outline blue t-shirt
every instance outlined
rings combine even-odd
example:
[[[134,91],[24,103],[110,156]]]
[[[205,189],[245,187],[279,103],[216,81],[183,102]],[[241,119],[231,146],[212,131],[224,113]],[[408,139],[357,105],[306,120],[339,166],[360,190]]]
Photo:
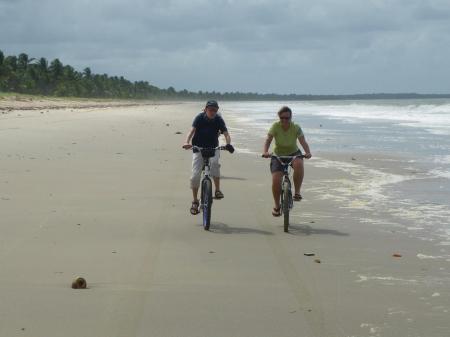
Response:
[[[220,115],[216,115],[213,119],[208,118],[204,111],[196,116],[193,122],[192,126],[196,129],[192,142],[193,145],[201,147],[218,147],[218,142],[219,132],[227,132],[227,128],[223,119]]]

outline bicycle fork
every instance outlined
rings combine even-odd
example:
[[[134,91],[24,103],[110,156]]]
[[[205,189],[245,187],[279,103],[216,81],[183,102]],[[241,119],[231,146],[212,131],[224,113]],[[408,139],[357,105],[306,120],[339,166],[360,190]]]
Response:
[[[288,204],[289,210],[293,208],[293,201],[291,189],[291,183],[288,177],[287,176],[283,176],[282,185],[282,189],[281,194],[284,198],[284,191],[288,191],[287,196],[288,194]]]
[[[205,160],[203,166],[203,173],[201,181],[201,190],[200,207],[203,212],[205,196],[204,195],[205,192],[203,186],[205,178],[210,180],[210,172],[209,159]],[[208,202],[212,203],[212,199]]]

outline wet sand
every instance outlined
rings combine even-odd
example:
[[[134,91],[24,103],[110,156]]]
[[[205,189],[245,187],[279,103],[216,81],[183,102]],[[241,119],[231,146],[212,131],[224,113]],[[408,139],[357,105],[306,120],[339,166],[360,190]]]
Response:
[[[214,202],[211,232],[202,230],[200,216],[189,216],[190,194],[188,188],[191,154],[180,148],[200,103],[153,105],[138,106],[65,108],[61,109],[11,110],[0,116],[0,215],[0,336],[106,336],[206,336],[447,336],[449,330],[450,290],[449,262],[432,243],[410,236],[404,229],[392,225],[380,216],[378,223],[368,222],[374,215],[369,207],[349,207],[348,200],[339,199],[349,188],[335,183],[354,179],[353,174],[325,165],[332,156],[324,154],[306,163],[305,200],[295,204],[290,234],[284,233],[281,220],[272,217],[268,162],[257,155],[261,139],[244,139],[232,134],[235,143],[248,143],[249,152],[222,153],[222,183],[225,199]],[[69,286],[76,276],[87,278],[88,290],[74,290]],[[229,119],[228,126],[240,128],[239,122]],[[355,197],[354,206],[362,202]]]

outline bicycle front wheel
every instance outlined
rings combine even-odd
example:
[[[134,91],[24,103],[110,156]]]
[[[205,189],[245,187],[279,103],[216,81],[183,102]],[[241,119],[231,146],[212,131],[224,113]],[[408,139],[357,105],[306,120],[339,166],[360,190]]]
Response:
[[[284,232],[288,232],[289,224],[290,203],[290,200],[292,200],[292,198],[290,182],[286,180],[283,184],[282,197],[282,207],[284,218]]]
[[[209,179],[204,179],[202,183],[202,202],[203,222],[203,226],[205,230],[209,230],[210,226],[211,215],[212,203],[212,187],[211,180]]]

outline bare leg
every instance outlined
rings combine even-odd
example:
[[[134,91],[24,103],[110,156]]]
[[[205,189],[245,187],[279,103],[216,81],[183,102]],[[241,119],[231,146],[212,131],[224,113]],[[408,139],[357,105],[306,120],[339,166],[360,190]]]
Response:
[[[279,208],[280,206],[281,186],[281,182],[283,174],[283,173],[278,171],[273,173],[272,174],[272,189],[275,207],[275,208]]]
[[[196,187],[194,187],[192,188],[193,196],[193,201],[197,201],[198,203],[198,189],[200,188]]]
[[[220,191],[220,177],[213,177],[214,185],[215,185],[215,189],[216,191]]]
[[[294,180],[295,194],[300,194],[300,191],[304,176],[304,169],[303,160],[299,158],[298,158],[294,160],[293,164],[294,172],[293,176]]]

